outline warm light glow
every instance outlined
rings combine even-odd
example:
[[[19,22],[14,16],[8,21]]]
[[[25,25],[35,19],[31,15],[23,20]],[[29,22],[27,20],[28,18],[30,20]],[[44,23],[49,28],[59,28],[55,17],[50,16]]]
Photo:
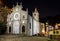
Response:
[[[9,22],[9,25],[11,25],[11,22]]]
[[[26,23],[24,21],[21,23]]]
[[[13,12],[13,8],[9,10],[11,10],[11,12]]]
[[[0,0],[0,4],[2,4],[2,0]]]
[[[46,30],[45,35],[46,36],[48,36],[48,32]]]
[[[43,33],[46,31],[42,30]]]
[[[42,29],[42,33],[45,33],[44,28]]]
[[[18,11],[18,8],[16,8],[16,11]]]
[[[60,22],[58,25],[56,22],[55,29],[56,29],[60,28],[57,26],[60,26]]]

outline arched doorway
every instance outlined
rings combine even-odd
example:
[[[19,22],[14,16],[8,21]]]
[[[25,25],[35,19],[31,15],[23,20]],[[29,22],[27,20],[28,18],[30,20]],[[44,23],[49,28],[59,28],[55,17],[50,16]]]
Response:
[[[22,29],[22,34],[26,33],[25,32],[25,26],[23,24]]]
[[[9,26],[9,33],[11,33],[11,26]]]

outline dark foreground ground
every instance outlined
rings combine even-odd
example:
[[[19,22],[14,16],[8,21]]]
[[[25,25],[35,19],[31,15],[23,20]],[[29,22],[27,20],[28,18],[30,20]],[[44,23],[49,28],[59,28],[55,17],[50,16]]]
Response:
[[[33,36],[28,36],[16,35],[0,35],[0,41],[58,41],[56,39],[52,39],[52,40],[47,37],[43,37]]]

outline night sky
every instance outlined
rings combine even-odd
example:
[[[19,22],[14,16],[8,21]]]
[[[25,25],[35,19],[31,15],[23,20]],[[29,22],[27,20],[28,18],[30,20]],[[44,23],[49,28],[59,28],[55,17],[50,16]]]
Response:
[[[60,15],[60,2],[59,2],[56,0],[57,1],[53,0],[55,1],[49,0],[44,0],[46,1],[42,0],[43,1],[37,0],[3,0],[3,3],[9,7],[9,8],[13,8],[12,7],[14,3],[15,6],[18,1],[19,3],[22,2],[23,8],[24,9],[28,8],[30,13],[33,11],[34,11],[35,6],[37,8],[38,8],[40,15],[40,17],[51,16]]]

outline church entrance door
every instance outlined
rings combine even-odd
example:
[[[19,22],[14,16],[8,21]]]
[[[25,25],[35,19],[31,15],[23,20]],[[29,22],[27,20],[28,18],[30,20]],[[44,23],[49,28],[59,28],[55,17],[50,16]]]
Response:
[[[23,24],[22,29],[22,34],[25,34],[25,26]]]
[[[17,21],[15,21],[13,25],[13,34],[19,34],[19,22]]]

